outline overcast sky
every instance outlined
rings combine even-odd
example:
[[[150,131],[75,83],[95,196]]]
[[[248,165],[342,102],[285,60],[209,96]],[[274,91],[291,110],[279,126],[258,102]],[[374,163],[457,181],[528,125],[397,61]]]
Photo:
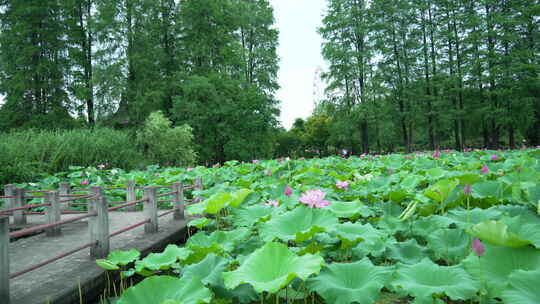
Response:
[[[316,70],[318,66],[324,66],[324,61],[321,54],[321,39],[317,32],[317,28],[321,25],[323,11],[326,6],[326,0],[269,0],[273,7],[277,26],[280,32],[278,54],[281,59],[278,77],[281,88],[277,93],[277,97],[281,102],[281,122],[285,128],[289,129],[296,118],[300,117],[305,118],[311,114],[314,105],[313,98],[313,83]]]

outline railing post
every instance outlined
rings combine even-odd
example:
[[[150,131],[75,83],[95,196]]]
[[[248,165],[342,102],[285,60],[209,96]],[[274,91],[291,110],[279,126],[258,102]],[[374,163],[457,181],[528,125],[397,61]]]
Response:
[[[58,191],[49,191],[46,198],[45,202],[52,205],[46,207],[46,211],[48,223],[52,223],[57,222],[61,220],[61,210],[59,200]],[[57,236],[61,235],[61,229],[60,225],[55,227],[47,228],[46,231],[46,236],[50,237]]]
[[[59,195],[67,199],[67,196],[70,192],[70,183],[68,182],[61,182],[59,185]],[[68,201],[64,203],[61,203],[61,210],[67,210],[69,207],[69,201]]]
[[[196,178],[195,181],[194,189],[197,191],[202,191],[203,189],[203,187],[202,178],[198,177],[200,178]],[[202,199],[200,197],[196,197],[195,199],[194,197],[194,202],[198,202]]]
[[[15,198],[14,200],[13,207],[22,207],[24,204],[26,199],[25,198],[25,189],[23,188],[15,188],[14,195],[15,193]],[[17,225],[22,225],[27,224],[26,217],[24,213],[24,210],[16,210],[18,211],[13,211],[14,224]]]
[[[15,195],[14,192],[14,186],[11,184],[6,184],[8,185],[4,185],[4,192],[5,196],[11,196],[13,197]],[[4,208],[4,209],[8,209],[13,207],[14,203],[14,198],[7,198],[5,201]]]
[[[126,201],[128,202],[135,201],[136,199],[136,182],[134,181],[128,181],[126,189]],[[126,210],[129,211],[135,211],[136,209],[136,205],[132,205],[134,206],[127,207]]]
[[[173,205],[174,203],[173,209],[174,207],[173,219],[178,220],[183,220],[185,219],[184,212],[185,205],[183,188],[183,183],[179,182],[175,183],[172,184],[173,188],[172,189],[176,192],[173,196]]]
[[[146,219],[150,221],[145,224],[144,229],[145,233],[154,233],[158,231],[158,220],[157,209],[156,188],[154,187],[145,187],[144,190],[144,200],[145,198],[143,212]]]
[[[10,269],[9,258],[9,252],[8,248],[9,244],[9,216],[0,216],[0,299],[3,299],[2,303],[9,304],[10,302],[10,290],[9,273]]]
[[[90,242],[96,242],[90,249],[90,256],[93,258],[104,258],[108,255],[110,247],[109,238],[109,225],[108,204],[106,198],[103,194],[103,189],[99,186],[92,186],[90,190],[95,197],[91,199],[88,205],[88,212],[97,212],[97,215],[89,218]]]

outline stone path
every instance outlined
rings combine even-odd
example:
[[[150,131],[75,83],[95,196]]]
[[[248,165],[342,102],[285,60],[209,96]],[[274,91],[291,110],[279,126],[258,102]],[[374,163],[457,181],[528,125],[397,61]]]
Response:
[[[79,303],[79,284],[82,291],[83,303],[100,294],[99,286],[105,279],[104,273],[89,256],[89,248],[84,250],[22,275],[10,281],[11,295],[11,304],[56,303]],[[89,242],[88,221],[85,219],[77,222],[67,224],[62,226],[62,235],[58,237],[46,237],[44,233],[11,242],[9,247],[10,259],[10,273],[16,272],[85,244]],[[169,214],[159,218],[159,232],[152,234],[144,234],[144,225],[110,238],[111,250],[136,248],[145,254],[153,251],[160,250],[170,243],[176,243],[184,238],[185,221],[173,220],[173,215]],[[143,220],[143,212],[109,212],[110,229],[111,233]],[[34,225],[45,223],[46,219],[44,215],[32,215],[27,217],[29,224]],[[63,220],[78,215],[62,215]],[[158,211],[159,215],[165,211]],[[4,303],[1,298],[0,303]]]

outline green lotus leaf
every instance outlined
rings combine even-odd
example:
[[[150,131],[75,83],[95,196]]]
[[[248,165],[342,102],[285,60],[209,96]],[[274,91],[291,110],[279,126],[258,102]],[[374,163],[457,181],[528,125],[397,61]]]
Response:
[[[427,235],[428,245],[427,247],[433,251],[436,258],[438,259],[442,259],[453,264],[456,264],[468,255],[470,251],[470,238],[462,229],[439,229]]]
[[[464,174],[453,177],[456,178],[459,180],[460,185],[472,185],[476,183],[482,179],[481,174],[469,173],[468,174]]]
[[[120,272],[122,280],[123,279],[128,278],[134,275],[136,272],[134,268],[131,268],[125,271],[122,271]]]
[[[273,213],[273,209],[270,207],[262,205],[251,206],[246,208],[236,209],[233,213],[234,222],[236,226],[240,226],[251,227],[256,223],[261,221],[268,217]]]
[[[459,183],[459,181],[455,179],[444,179],[440,180],[422,193],[427,197],[439,203],[445,203]]]
[[[481,199],[492,198],[501,199],[503,191],[503,186],[500,182],[496,181],[487,181],[481,182],[472,185],[472,197]]]
[[[333,214],[339,218],[351,218],[357,216],[368,217],[373,215],[373,211],[358,200],[350,202],[333,202],[328,208]]]
[[[207,254],[214,253],[221,256],[225,252],[232,252],[235,248],[237,244],[244,241],[249,237],[250,233],[248,229],[242,227],[232,231],[215,231],[209,235],[201,231],[189,238],[186,244],[186,248],[190,249],[192,252],[188,258],[186,258],[185,263],[190,264],[197,263],[205,258]]]
[[[298,256],[291,251],[286,245],[279,243],[269,242],[259,249],[253,252],[242,264],[239,268],[234,271],[222,273],[226,288],[232,289],[241,284],[251,284],[257,293],[265,291],[271,293],[275,293],[282,288],[286,286],[295,278],[306,280],[310,275],[319,273],[324,262],[321,256],[308,254],[302,256]]]
[[[215,214],[219,213],[222,209],[226,207],[231,200],[233,200],[233,196],[231,194],[224,192],[220,192],[213,195],[205,201],[206,205],[205,212],[211,214]]]
[[[362,241],[366,240],[371,243],[375,241],[384,235],[369,224],[364,225],[357,223],[351,223],[347,222],[347,223],[336,225],[334,234],[341,240],[341,249],[352,247]]]
[[[535,270],[540,268],[540,250],[533,248],[526,247],[522,248],[514,248],[497,246],[493,246],[488,244],[484,244],[485,248],[485,255],[479,258],[471,253],[462,263],[468,273],[478,281],[485,280],[488,294],[492,297],[500,297],[502,292],[506,287],[509,281],[509,275],[516,270]]]
[[[413,239],[403,242],[398,242],[390,244],[387,248],[386,255],[388,258],[408,264],[415,264],[421,261],[426,255],[426,249],[418,244],[415,239]]]
[[[175,256],[177,260],[182,260],[187,258],[192,252],[188,249],[184,247],[180,247],[176,245],[172,244],[168,244],[163,253],[164,255],[168,255]]]
[[[451,300],[465,300],[474,296],[480,287],[479,282],[475,280],[463,269],[461,265],[455,266],[440,266],[434,263],[429,258],[424,258],[421,262],[413,265],[398,264],[395,279],[391,284],[396,288],[401,289],[408,294],[415,297],[415,302],[424,303],[432,303],[434,295],[446,294]]]
[[[531,242],[536,248],[540,248],[540,220],[537,215],[532,214],[532,216],[525,213],[518,216],[507,218],[501,218],[504,223],[508,225],[508,230],[510,230],[523,239]]]
[[[508,226],[504,223],[500,221],[486,221],[475,225],[471,227],[470,232],[475,236],[481,240],[490,243],[490,244],[504,246],[517,248],[526,246],[532,243],[528,240],[524,240],[514,233],[508,231]]]
[[[533,271],[518,270],[511,273],[509,279],[509,286],[502,294],[502,298],[505,303],[535,304],[540,303],[540,269]]]
[[[185,210],[188,215],[193,215],[202,214],[205,212],[207,205],[207,204],[204,200],[203,202],[192,204],[187,206]]]
[[[426,171],[426,177],[433,181],[434,181],[443,177],[446,173],[446,171],[440,168],[432,168]]]
[[[96,259],[96,261],[95,261],[98,266],[105,270],[118,270],[120,269],[117,264],[110,261],[106,259]]]
[[[392,216],[386,216],[382,218],[376,223],[377,227],[384,232],[390,235],[392,235],[399,231],[408,231],[410,227],[410,225],[406,222],[400,220],[396,217]]]
[[[132,249],[128,251],[122,251],[116,250],[109,253],[107,257],[108,260],[117,265],[121,265],[124,266],[130,263],[135,261],[140,257],[140,253],[137,249]]]
[[[236,207],[240,206],[251,193],[253,193],[253,191],[249,189],[244,189],[246,188],[235,191],[236,192],[232,193],[232,197],[230,201],[229,200],[228,205],[236,208]]]
[[[118,300],[115,304],[124,304],[173,303],[191,304],[210,303],[213,296],[211,291],[202,284],[200,280],[191,279],[187,280],[180,279],[168,276],[154,276],[145,279],[138,284],[127,289]]]
[[[159,270],[165,270],[171,268],[174,263],[176,263],[177,259],[176,255],[168,254],[168,255],[161,253],[151,253],[143,259],[137,262],[136,265],[152,271]]]
[[[426,217],[421,217],[415,220],[412,224],[412,232],[416,235],[423,237],[430,234],[436,229],[445,228],[449,227],[453,222],[446,216],[435,215],[431,215]]]
[[[467,224],[476,224],[490,220],[496,219],[502,215],[501,211],[494,208],[484,209],[475,208],[468,211],[464,209],[458,209],[450,210],[448,214],[448,218],[453,222],[460,228],[468,228]]]
[[[369,254],[375,257],[379,257],[383,255],[387,248],[388,242],[385,237],[372,241],[368,241],[362,242],[352,249],[352,253],[354,258],[359,259],[363,258]]]
[[[393,202],[396,203],[400,203],[404,200],[409,196],[409,193],[404,189],[401,189],[392,191],[388,194],[388,198]]]
[[[188,222],[187,226],[190,227],[195,227],[199,229],[201,229],[210,224],[212,221],[211,219],[204,217],[200,218],[194,219]]]
[[[308,280],[306,285],[309,290],[316,292],[325,299],[326,303],[341,304],[357,303],[370,304],[378,300],[382,288],[390,282],[392,275],[392,269],[389,267],[382,267],[374,266],[368,258],[365,258],[360,261],[352,263],[334,263],[323,268],[319,275]]]
[[[527,196],[527,200],[533,207],[537,207],[540,202],[540,185],[536,185],[532,187],[530,187],[526,190]]]
[[[403,179],[400,183],[400,186],[411,191],[416,189],[417,186],[425,180],[426,179],[422,176],[412,174],[414,175],[409,175]]]
[[[314,235],[319,232],[323,232],[333,228],[338,222],[337,218],[333,216],[331,212],[323,209],[315,209],[303,207],[298,207],[293,210],[285,214],[273,217],[271,220],[263,224],[260,230],[261,235],[264,241],[270,241],[276,238],[287,241],[292,240],[300,242],[310,239]]]
[[[209,254],[200,262],[186,267],[183,274],[185,278],[190,278],[194,277],[201,280],[202,283],[206,285],[217,286],[222,282],[222,278],[221,274],[225,271],[228,264],[228,262],[225,258],[218,256],[214,254]]]

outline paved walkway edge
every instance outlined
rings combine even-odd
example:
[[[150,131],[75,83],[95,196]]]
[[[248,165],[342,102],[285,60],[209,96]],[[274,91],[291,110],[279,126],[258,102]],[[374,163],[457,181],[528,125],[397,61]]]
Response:
[[[78,267],[71,269],[66,269],[59,278],[51,278],[51,282],[45,282],[29,290],[28,293],[18,298],[11,298],[12,304],[81,304],[80,298],[79,281],[83,299],[82,303],[98,303],[100,297],[103,293],[107,282],[107,277],[105,271],[98,267],[93,259],[89,258],[76,266]],[[135,248],[141,251],[141,256],[145,256],[149,253],[162,251],[168,244],[185,242],[187,230],[185,221],[174,221],[170,220],[161,227],[157,233],[149,234],[142,234],[135,239],[120,250],[127,250]]]

